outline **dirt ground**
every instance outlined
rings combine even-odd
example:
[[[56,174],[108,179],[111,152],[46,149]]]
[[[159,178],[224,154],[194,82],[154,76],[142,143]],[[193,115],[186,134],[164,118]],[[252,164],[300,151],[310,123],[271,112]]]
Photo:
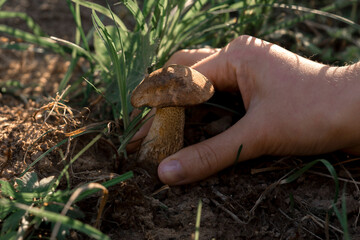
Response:
[[[330,211],[335,191],[334,181],[322,165],[318,165],[294,182],[289,184],[279,183],[288,173],[314,159],[324,158],[333,163],[340,179],[341,193],[345,194],[349,231],[353,239],[360,239],[360,227],[358,222],[360,213],[360,199],[359,182],[354,181],[360,177],[356,159],[341,152],[337,152],[322,156],[298,157],[263,157],[251,161],[240,163],[203,181],[185,186],[171,187],[164,186],[150,177],[143,168],[133,165],[133,155],[126,159],[121,159],[115,154],[114,147],[117,143],[112,141],[111,137],[104,137],[73,164],[70,170],[70,179],[72,186],[95,180],[103,181],[129,170],[134,171],[134,178],[109,189],[110,193],[100,230],[114,239],[193,239],[198,203],[202,201],[200,239],[342,239],[342,229],[335,215]],[[60,113],[44,121],[56,97],[56,90],[70,63],[68,58],[47,51],[40,52],[35,47],[24,51],[0,50],[0,178],[7,179],[17,176],[30,164],[47,150],[66,138],[66,133],[88,124],[103,121],[93,115],[80,114],[84,108],[73,108],[65,114]],[[2,10],[27,12],[48,34],[69,40],[73,40],[75,26],[64,0],[11,0],[6,3]],[[208,105],[201,105],[187,110],[185,138],[186,146],[213,136],[226,129],[239,119],[239,115]],[[31,170],[37,172],[40,177],[57,175],[71,157],[89,142],[89,137],[79,137],[66,146],[60,146],[36,164]],[[219,93],[210,101],[243,112],[240,96]],[[96,206],[98,198],[94,197],[78,203],[86,216],[82,221],[92,224],[96,216]],[[0,22],[27,30],[24,24],[19,18]],[[90,14],[84,16],[83,23],[88,29],[91,25]],[[83,235],[73,232],[69,239],[85,239]],[[18,86],[6,87],[5,83],[10,80],[21,84]],[[81,66],[76,71],[75,78],[81,75]],[[3,41],[11,41],[5,36],[0,36]],[[69,156],[61,156],[69,149]],[[346,159],[349,163],[342,164]],[[96,112],[96,106],[91,111]]]

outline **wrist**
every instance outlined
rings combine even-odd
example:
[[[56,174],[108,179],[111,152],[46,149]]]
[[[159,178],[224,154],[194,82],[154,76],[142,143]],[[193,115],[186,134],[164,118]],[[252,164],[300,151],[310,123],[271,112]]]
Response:
[[[360,126],[359,122],[360,116],[360,62],[349,66],[337,67],[333,67],[334,71],[333,76],[335,76],[331,80],[335,90],[332,101],[334,104],[333,108],[334,124],[337,133],[334,137],[342,144],[341,148],[351,148],[360,145]]]

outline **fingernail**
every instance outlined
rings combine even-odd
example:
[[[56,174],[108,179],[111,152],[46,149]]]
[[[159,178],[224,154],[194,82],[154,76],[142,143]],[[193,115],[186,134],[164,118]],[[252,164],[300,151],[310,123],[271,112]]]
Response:
[[[179,161],[177,160],[163,160],[165,161],[161,162],[158,168],[158,174],[161,181],[165,183],[170,185],[174,185],[179,184],[183,179],[184,181],[184,174],[183,169]]]

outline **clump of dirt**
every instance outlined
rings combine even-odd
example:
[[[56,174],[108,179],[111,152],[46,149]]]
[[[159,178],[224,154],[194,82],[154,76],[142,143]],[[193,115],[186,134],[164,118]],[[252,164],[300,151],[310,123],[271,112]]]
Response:
[[[355,159],[341,153],[303,158],[290,157],[282,158],[264,157],[233,166],[203,181],[189,185],[173,187],[165,186],[148,174],[147,170],[135,164],[135,156],[131,155],[126,159],[116,154],[117,140],[112,135],[118,132],[116,123],[112,123],[112,131],[107,134],[77,160],[72,165],[69,170],[70,183],[73,188],[82,183],[93,181],[101,182],[130,170],[134,171],[134,177],[109,189],[109,197],[104,213],[100,230],[115,239],[192,239],[195,231],[195,221],[200,200],[202,204],[200,235],[202,239],[327,239],[340,239],[343,231],[334,213],[330,211],[335,191],[335,185],[325,168],[320,165],[290,184],[283,184],[282,179],[295,169],[316,158],[325,158],[333,163],[342,178],[340,184],[346,204],[346,211],[350,233],[354,239],[360,238],[359,232],[360,198],[359,183],[350,179],[358,177],[358,169]],[[22,52],[9,50],[0,50],[0,176],[3,179],[10,179],[22,173],[31,164],[35,165],[29,170],[37,172],[40,178],[58,174],[74,155],[87,144],[96,135],[71,138],[72,131],[101,121],[91,117],[81,109],[70,108],[55,92],[69,65],[69,61],[65,58],[48,52],[37,52],[35,47]],[[225,130],[240,118],[244,112],[239,95],[217,93],[212,102],[236,110],[238,114],[209,105],[203,105],[187,109],[186,114],[185,143],[190,145],[215,135]],[[49,34],[71,39],[73,35],[71,16],[64,1],[43,0],[39,5],[33,1],[27,1],[8,1],[5,10],[27,11]],[[86,216],[83,221],[92,224],[96,218],[98,197],[94,196],[78,204]],[[16,86],[1,85],[10,81],[15,81],[21,84]],[[54,150],[41,159],[39,157],[54,146]],[[91,25],[90,15],[82,23]],[[10,21],[15,27],[22,25],[16,20]],[[72,232],[72,238],[78,237],[77,232]],[[81,76],[81,69],[77,69],[77,74]],[[347,163],[342,168],[340,162]],[[96,109],[92,112],[96,117]]]

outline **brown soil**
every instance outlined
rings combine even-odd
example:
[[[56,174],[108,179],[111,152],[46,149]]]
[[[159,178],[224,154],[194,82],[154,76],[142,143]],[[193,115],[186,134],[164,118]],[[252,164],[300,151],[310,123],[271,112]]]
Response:
[[[314,156],[305,158],[289,157],[281,158],[265,157],[238,164],[203,181],[185,186],[171,187],[164,186],[150,177],[144,169],[133,164],[133,156],[123,160],[115,154],[117,143],[109,136],[105,136],[84,154],[70,168],[70,182],[72,186],[96,180],[100,182],[130,170],[134,171],[134,178],[111,188],[102,223],[101,230],[113,239],[193,239],[194,235],[198,203],[202,200],[202,208],[200,234],[200,239],[327,239],[342,239],[342,229],[334,213],[327,215],[335,193],[333,181],[324,167],[319,165],[291,184],[280,184],[280,180],[294,169],[302,166],[311,160],[325,158],[334,164],[339,176],[346,180],[339,181],[346,200],[349,229],[353,239],[360,239],[360,228],[358,222],[360,211],[360,192],[358,188],[359,183],[350,178],[359,178],[359,168],[350,164],[336,164],[352,158],[341,153],[334,153],[324,156]],[[17,176],[42,154],[66,138],[67,133],[82,126],[101,121],[89,114],[80,114],[83,109],[71,109],[57,104],[56,90],[69,65],[69,59],[46,51],[42,53],[36,52],[34,48],[24,51],[0,50],[0,177],[5,180]],[[11,0],[4,5],[3,10],[20,11],[27,12],[50,35],[72,40],[74,25],[65,1],[55,0]],[[186,136],[186,146],[218,134],[235,122],[240,117],[227,111],[207,105],[187,109]],[[31,170],[37,172],[40,177],[57,175],[70,159],[93,138],[88,136],[75,139],[57,148],[36,164]],[[80,207],[87,217],[82,221],[93,224],[96,215],[98,198],[93,197],[79,203]],[[242,109],[242,104],[238,95],[223,95],[219,92],[211,101],[235,109]],[[10,91],[5,91],[1,85],[10,79],[22,84],[18,87],[9,87]],[[25,29],[23,22],[17,19],[5,21],[9,25]],[[83,23],[88,29],[91,25],[90,15],[84,15]],[[70,239],[85,239],[81,234],[73,232]],[[50,110],[55,109],[55,114],[48,118]],[[81,67],[75,71],[80,77]],[[96,112],[96,107],[91,111]]]

